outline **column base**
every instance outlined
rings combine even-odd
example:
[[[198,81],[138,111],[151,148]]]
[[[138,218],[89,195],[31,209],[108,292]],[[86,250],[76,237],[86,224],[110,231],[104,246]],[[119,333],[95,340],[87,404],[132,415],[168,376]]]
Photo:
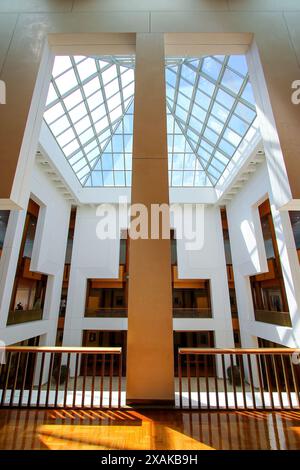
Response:
[[[132,407],[166,407],[170,408],[175,406],[175,399],[168,400],[162,399],[130,399],[130,398],[126,400],[126,405]]]

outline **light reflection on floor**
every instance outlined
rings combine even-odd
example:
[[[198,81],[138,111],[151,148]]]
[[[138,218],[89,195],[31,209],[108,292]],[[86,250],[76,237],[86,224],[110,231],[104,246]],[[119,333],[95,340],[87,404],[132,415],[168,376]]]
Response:
[[[133,410],[129,409],[115,410],[82,410],[78,409],[36,410],[0,410],[0,449],[117,449],[121,450],[156,449],[208,450],[217,449],[300,449],[300,412],[268,412],[250,411],[228,412],[213,412],[158,410]]]

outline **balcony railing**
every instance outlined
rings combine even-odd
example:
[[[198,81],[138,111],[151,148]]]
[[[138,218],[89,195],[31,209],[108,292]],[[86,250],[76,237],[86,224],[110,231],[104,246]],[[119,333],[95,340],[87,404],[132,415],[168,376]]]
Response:
[[[120,308],[108,308],[90,309],[86,309],[85,313],[85,317],[98,318],[126,318],[127,316],[127,308],[122,307]]]
[[[175,393],[176,405],[182,408],[211,409],[223,409],[227,410],[246,409],[300,409],[300,349],[281,348],[269,349],[212,349],[180,348],[178,352],[178,388]]]
[[[118,347],[112,348],[87,348],[81,347],[77,348],[57,347],[9,347],[0,349],[1,363],[5,354],[5,363],[0,364],[0,407],[41,407],[86,408],[119,407],[124,404],[124,397],[122,393],[122,349]]]
[[[276,311],[262,310],[255,310],[255,320],[258,321],[270,324],[282,326],[290,327],[292,326],[289,312]]]
[[[211,309],[205,308],[173,308],[173,318],[212,318],[212,313]]]
[[[11,325],[19,324],[28,322],[41,320],[43,316],[43,310],[41,309],[33,309],[31,310],[18,310],[10,311],[9,314],[7,324],[8,326]]]
[[[85,317],[96,318],[125,318],[128,316],[128,312],[127,308],[100,308],[98,309],[87,309],[85,312]],[[173,318],[212,318],[212,313],[211,309],[203,308],[173,308]]]

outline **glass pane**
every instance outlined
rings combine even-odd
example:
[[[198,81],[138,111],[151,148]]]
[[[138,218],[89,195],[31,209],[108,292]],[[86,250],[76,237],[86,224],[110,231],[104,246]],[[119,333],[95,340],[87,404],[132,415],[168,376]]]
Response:
[[[239,92],[243,82],[243,79],[239,76],[230,70],[226,69],[223,75],[222,80],[222,85],[236,93],[238,93]]]
[[[214,79],[218,79],[220,72],[222,67],[220,63],[213,59],[215,58],[212,57],[208,57],[204,59],[202,66],[202,71]]]
[[[71,69],[58,78],[56,80],[56,85],[61,95],[72,89],[78,85],[78,83],[74,72],[73,69]]]

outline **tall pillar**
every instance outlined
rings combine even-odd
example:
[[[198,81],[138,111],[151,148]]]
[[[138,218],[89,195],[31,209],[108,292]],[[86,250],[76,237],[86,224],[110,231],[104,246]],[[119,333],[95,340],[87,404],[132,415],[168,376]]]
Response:
[[[128,320],[127,373],[127,403],[161,402],[174,401],[173,339],[172,314],[171,263],[170,239],[163,239],[160,229],[159,239],[130,239],[129,279]],[[163,34],[142,33],[137,35],[136,49],[135,102],[132,193],[131,200],[132,204],[144,204],[151,214],[151,204],[169,204],[167,144],[164,57],[164,41]],[[150,235],[150,218],[148,214],[148,226]]]

